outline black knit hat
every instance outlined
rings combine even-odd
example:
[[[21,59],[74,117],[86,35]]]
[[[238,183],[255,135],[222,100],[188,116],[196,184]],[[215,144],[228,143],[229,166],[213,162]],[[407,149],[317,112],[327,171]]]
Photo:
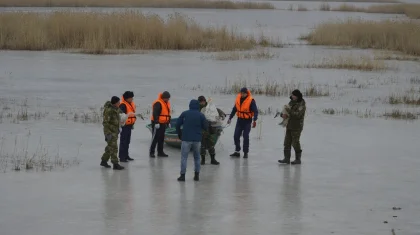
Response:
[[[204,102],[202,101],[206,102],[206,98],[203,96],[199,96],[198,99],[199,102]]]
[[[248,91],[249,90],[245,87],[241,88],[240,92],[243,93],[247,93]]]
[[[292,94],[293,95],[297,97],[298,97],[298,99],[299,101],[303,99],[303,96],[301,92],[299,92],[301,91],[297,89],[293,91]]]
[[[123,94],[123,98],[126,100],[130,98],[133,98],[134,97],[134,93],[131,91],[127,91]]]
[[[120,100],[121,99],[116,96],[113,96],[111,99],[111,104],[115,104],[119,102]]]
[[[169,92],[168,91],[164,91],[162,94],[162,98],[165,99],[169,99],[171,97]]]

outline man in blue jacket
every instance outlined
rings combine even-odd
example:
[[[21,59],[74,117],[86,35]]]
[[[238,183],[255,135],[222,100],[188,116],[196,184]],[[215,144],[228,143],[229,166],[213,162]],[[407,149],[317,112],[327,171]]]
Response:
[[[185,181],[185,176],[187,164],[188,155],[191,149],[193,150],[195,169],[194,180],[199,182],[200,162],[200,147],[202,136],[202,130],[208,131],[208,123],[204,115],[199,111],[200,105],[198,100],[191,100],[189,106],[189,110],[183,112],[179,117],[176,124],[176,128],[178,135],[182,142],[181,147],[181,169],[180,176],[177,181]]]

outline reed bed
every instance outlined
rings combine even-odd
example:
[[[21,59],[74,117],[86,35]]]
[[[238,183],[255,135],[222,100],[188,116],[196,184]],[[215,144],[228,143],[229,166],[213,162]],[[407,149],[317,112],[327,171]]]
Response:
[[[354,20],[350,20],[325,23],[318,26],[308,35],[301,38],[309,41],[310,44],[315,45],[349,46],[367,49],[368,48],[397,51],[401,52],[408,55],[419,56],[420,52],[420,26],[417,22],[411,21],[394,21],[388,20],[378,22],[374,21]]]
[[[346,4],[342,4],[341,6],[332,9],[333,11],[356,12],[372,13],[395,14],[404,14],[410,18],[415,19],[419,19],[420,17],[420,4],[395,4],[379,5],[375,5],[367,7],[368,8],[357,7],[353,5]]]
[[[365,56],[358,57],[352,56],[337,56],[339,57],[326,58],[322,58],[321,62],[317,62],[309,63],[301,65],[294,65],[295,68],[313,68],[336,69],[344,69],[353,70],[370,71],[374,71],[383,70],[387,68],[383,61],[378,61],[374,60],[369,57]]]
[[[222,51],[241,49],[251,49],[258,43],[253,36],[240,35],[224,27],[217,28],[200,26],[191,19],[181,14],[171,14],[166,20],[155,14],[148,15],[128,10],[124,12],[114,13],[73,12],[69,11],[50,13],[51,14],[17,12],[0,14],[0,49],[5,50],[66,50],[79,49],[86,53],[102,54],[109,50],[189,50]],[[263,44],[268,44],[267,39],[264,39]]]
[[[278,58],[277,54],[273,53],[267,48],[260,48],[252,51],[248,51],[244,52],[238,51],[220,52],[214,55],[209,56],[210,59],[218,60],[223,61],[247,60],[267,60],[271,59]]]
[[[218,0],[214,1],[202,0],[17,0],[0,0],[0,7],[139,7],[162,8],[194,8],[217,9],[276,9],[273,5],[269,3],[245,2],[234,2],[226,0]]]

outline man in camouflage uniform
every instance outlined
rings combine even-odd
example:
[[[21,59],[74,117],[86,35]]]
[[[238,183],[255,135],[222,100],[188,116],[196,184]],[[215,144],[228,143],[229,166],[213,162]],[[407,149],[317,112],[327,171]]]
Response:
[[[121,170],[125,168],[119,165],[117,156],[118,150],[118,146],[117,142],[120,131],[120,114],[121,112],[119,108],[120,103],[120,99],[116,96],[112,96],[111,101],[107,101],[104,106],[103,117],[103,129],[105,137],[107,144],[105,151],[101,159],[102,160],[100,165],[106,168],[112,167],[107,163],[110,158],[113,165],[113,170]]]
[[[209,127],[208,131],[203,130],[202,135],[201,147],[200,151],[201,159],[201,165],[204,165],[205,163],[206,149],[209,153],[211,158],[211,162],[209,162],[213,165],[217,165],[221,164],[215,159],[216,152],[215,154],[215,147],[214,149],[215,144],[213,138],[210,136],[215,134],[220,135],[220,130],[217,129],[211,126],[211,123],[209,123]],[[200,113],[203,108],[207,106],[207,102],[204,96],[201,96],[197,98],[200,103]],[[217,108],[219,115],[222,119],[223,120],[226,116],[226,114],[221,110]]]
[[[304,123],[304,118],[306,110],[306,104],[302,94],[299,90],[294,90],[290,97],[291,101],[289,103],[290,109],[289,107],[287,111],[289,115],[285,114],[280,114],[283,119],[289,118],[286,128],[286,133],[284,141],[284,159],[277,162],[285,164],[301,164],[301,157],[302,151],[300,143],[300,139],[301,133],[303,129]],[[290,162],[291,154],[291,149],[292,145],[295,151],[295,155],[296,159],[292,162]]]

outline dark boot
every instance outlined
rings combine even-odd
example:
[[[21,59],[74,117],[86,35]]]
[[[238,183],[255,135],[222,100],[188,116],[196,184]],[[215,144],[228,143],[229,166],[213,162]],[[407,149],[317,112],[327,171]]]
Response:
[[[120,159],[120,162],[128,162],[128,160],[126,159]]]
[[[113,165],[113,169],[116,170],[122,170],[125,168],[117,163],[114,164]]]
[[[291,163],[292,165],[296,165],[301,164],[301,157],[302,151],[298,152],[295,152],[295,157],[296,159],[292,162]]]
[[[234,153],[229,156],[233,157],[240,157],[240,153],[235,151]]]
[[[195,172],[194,175],[194,181],[199,181],[199,172]]]
[[[201,165],[205,165],[205,155],[201,155]]]
[[[185,181],[185,174],[181,174],[179,178],[176,180],[181,181]]]
[[[214,165],[219,165],[220,163],[215,159],[215,155],[211,155],[211,164]]]
[[[154,153],[150,153],[149,156],[151,158],[155,158],[156,157]]]
[[[284,164],[290,164],[291,150],[292,149],[284,149],[284,159],[282,160],[278,160],[279,163]]]
[[[134,159],[128,156],[127,159],[127,160],[131,161],[135,160]]]
[[[102,166],[106,168],[111,168],[111,166],[105,161],[101,161],[100,166]]]
[[[168,157],[168,155],[163,152],[159,153],[158,152],[158,157]]]
[[[247,159],[248,157],[248,153],[244,153],[244,154],[243,158]]]

